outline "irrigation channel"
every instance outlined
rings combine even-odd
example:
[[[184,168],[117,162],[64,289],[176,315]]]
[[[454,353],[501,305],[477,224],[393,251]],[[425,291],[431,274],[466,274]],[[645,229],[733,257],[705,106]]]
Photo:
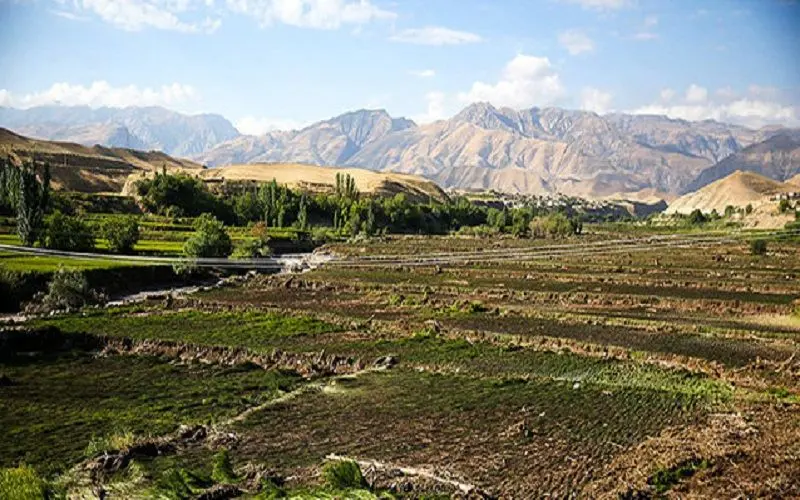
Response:
[[[763,230],[706,232],[680,235],[660,235],[578,243],[470,251],[361,256],[337,256],[323,249],[307,253],[285,254],[274,257],[251,259],[161,257],[62,251],[13,245],[0,245],[0,251],[64,258],[65,262],[70,259],[90,259],[107,260],[135,264],[186,265],[225,269],[239,269],[281,272],[301,272],[324,266],[353,267],[379,267],[453,265],[505,261],[526,261],[564,256],[574,257],[600,255],[612,253],[650,251],[665,248],[691,248],[708,247],[731,243],[739,243],[759,239],[771,241],[800,237],[800,229],[786,230]]]

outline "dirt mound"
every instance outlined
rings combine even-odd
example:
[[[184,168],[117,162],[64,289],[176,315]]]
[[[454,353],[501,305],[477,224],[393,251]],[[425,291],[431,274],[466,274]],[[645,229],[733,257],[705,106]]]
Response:
[[[361,192],[386,196],[403,193],[412,198],[426,200],[430,198],[441,201],[448,197],[436,183],[418,176],[404,174],[377,172],[356,168],[347,168],[325,167],[296,163],[260,163],[252,164],[233,165],[205,170],[201,175],[206,179],[215,179],[222,180],[268,182],[274,179],[279,183],[295,188],[326,192],[333,191],[338,173],[347,174],[355,179],[357,189]]]
[[[0,148],[11,156],[12,160],[19,162],[26,161],[34,157],[39,161],[50,162],[53,184],[56,189],[94,193],[101,192],[120,193],[129,175],[159,170],[165,168],[171,172],[183,171],[196,172],[203,170],[203,166],[187,160],[175,158],[158,151],[140,151],[122,148],[109,148],[100,146],[88,147],[73,143],[41,140],[25,137],[0,127]]]
[[[666,214],[675,213],[688,214],[697,209],[705,213],[715,210],[719,213],[723,213],[728,205],[738,208],[744,208],[748,205],[758,208],[772,204],[770,197],[778,193],[792,191],[794,187],[786,183],[782,183],[751,172],[736,171],[732,174],[708,185],[697,191],[682,196],[669,205]]]

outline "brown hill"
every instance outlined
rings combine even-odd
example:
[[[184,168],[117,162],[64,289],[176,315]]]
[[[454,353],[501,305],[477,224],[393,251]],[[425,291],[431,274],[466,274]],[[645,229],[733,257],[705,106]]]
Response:
[[[59,189],[86,192],[120,192],[130,175],[165,168],[171,172],[179,171],[198,172],[204,170],[203,166],[188,160],[174,158],[157,151],[146,152],[122,148],[108,148],[101,146],[88,147],[73,143],[48,141],[28,138],[0,127],[0,154],[9,155],[14,161],[23,161],[35,156],[37,160],[50,162],[54,188]]]
[[[422,200],[432,199],[441,201],[448,197],[436,183],[416,175],[377,172],[364,169],[327,167],[297,163],[257,163],[253,164],[234,165],[204,170],[200,175],[207,180],[245,181],[268,182],[275,179],[277,183],[311,191],[326,192],[334,190],[336,173],[347,174],[353,177],[360,192],[385,196],[403,193],[413,199]]]
[[[738,208],[744,208],[751,204],[756,211],[768,212],[768,206],[775,203],[771,200],[772,196],[779,193],[792,191],[797,188],[789,184],[776,181],[752,172],[737,171],[724,178],[716,181],[694,192],[682,196],[669,205],[666,213],[678,213],[687,214],[697,209],[705,213],[715,210],[722,214],[728,205]]]

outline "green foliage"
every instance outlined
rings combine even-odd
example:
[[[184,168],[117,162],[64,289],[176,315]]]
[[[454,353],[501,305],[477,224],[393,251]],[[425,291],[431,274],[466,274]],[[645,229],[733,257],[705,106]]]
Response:
[[[157,497],[179,500],[196,497],[195,496],[213,485],[213,481],[204,475],[181,468],[171,468],[163,472],[161,476],[156,483]]]
[[[672,468],[659,470],[653,476],[648,479],[648,483],[652,486],[657,494],[661,495],[677,484],[683,479],[690,477],[698,471],[710,467],[710,462],[706,459],[694,458],[683,462]]]
[[[213,467],[211,477],[216,483],[233,484],[239,480],[234,472],[228,449],[224,449],[214,455],[213,460]]]
[[[748,204],[745,208],[745,213],[748,215],[752,213],[753,212],[753,208],[752,204]]]
[[[42,302],[45,307],[49,309],[78,308],[88,304],[96,303],[98,299],[96,295],[89,287],[88,282],[85,276],[82,272],[61,267],[54,273]]]
[[[786,199],[781,199],[779,202],[778,207],[779,213],[785,213],[790,211],[791,210],[791,206],[790,202]]]
[[[724,212],[725,217],[730,217],[736,213],[736,209],[735,207],[731,205],[727,205]]]
[[[762,239],[756,239],[750,242],[750,250],[753,255],[766,255],[768,248],[767,241]]]
[[[360,467],[356,462],[347,460],[329,462],[323,467],[322,476],[326,485],[330,488],[335,490],[358,489],[366,487],[367,483],[362,474]]]
[[[78,217],[65,215],[58,210],[45,219],[45,229],[41,239],[42,244],[45,248],[69,251],[88,251],[94,248],[95,244],[95,239],[93,231],[91,227]]]
[[[703,224],[708,221],[708,218],[704,215],[702,211],[698,209],[696,209],[690,213],[688,217],[688,222],[692,225],[698,225]]]
[[[101,234],[108,242],[109,249],[113,252],[118,253],[130,253],[140,238],[139,222],[138,218],[131,216],[112,216],[104,219],[101,224]]]
[[[37,177],[34,164],[30,162],[21,166],[19,170],[18,195],[16,200],[17,210],[17,233],[25,246],[32,246],[39,237],[44,219],[44,214],[49,202],[50,184],[50,174],[49,165],[45,163],[41,183]]]
[[[532,220],[529,225],[529,230],[532,237],[541,238],[549,237],[554,238],[567,236],[579,233],[582,229],[582,223],[576,220],[570,219],[565,215],[561,213],[549,214],[551,215],[537,217]]]
[[[4,214],[16,214],[20,192],[20,169],[14,166],[8,157],[0,158],[0,212]]]
[[[235,217],[234,211],[222,198],[214,196],[207,188],[202,180],[183,173],[169,174],[165,171],[155,174],[154,178],[140,180],[136,185],[137,193],[143,206],[148,212],[172,217],[191,216],[198,216],[204,213],[211,213],[225,221],[232,222]]]
[[[48,491],[47,484],[37,473],[33,468],[23,464],[15,468],[10,468],[0,469],[0,498],[6,499],[23,500],[39,500],[48,498]]]
[[[227,257],[233,250],[232,240],[226,230],[223,223],[210,214],[203,214],[195,220],[194,226],[195,234],[186,241],[184,245],[183,251],[186,256],[194,258],[207,257]]]

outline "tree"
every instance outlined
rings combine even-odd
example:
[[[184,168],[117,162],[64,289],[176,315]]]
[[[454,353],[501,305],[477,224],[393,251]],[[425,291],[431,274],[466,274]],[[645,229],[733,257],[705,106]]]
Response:
[[[753,208],[752,204],[748,204],[745,208],[745,213],[748,215],[752,213],[753,212]]]
[[[113,252],[118,253],[130,253],[140,237],[139,223],[137,218],[130,216],[113,216],[105,219],[101,225],[101,234],[108,242],[109,249]]]
[[[69,251],[87,251],[93,249],[95,245],[95,237],[91,227],[79,218],[67,215],[57,210],[45,219],[44,229],[41,239],[41,243],[45,248]]]
[[[49,164],[44,163],[44,172],[41,183],[36,177],[35,166],[33,162],[27,162],[20,167],[19,174],[17,208],[17,230],[20,238],[25,246],[32,246],[39,237],[42,227],[45,211],[49,201],[50,181],[50,175]]]
[[[305,191],[301,196],[298,214],[297,220],[298,222],[298,226],[300,230],[308,230],[308,200]]]
[[[785,199],[781,199],[779,203],[778,208],[779,212],[782,213],[788,212],[791,208],[791,206],[789,200]]]
[[[182,250],[186,256],[195,258],[202,257],[226,257],[232,252],[233,248],[232,241],[225,228],[223,223],[211,214],[206,213],[197,218],[194,223],[195,234],[186,241]]]
[[[695,225],[699,225],[707,222],[707,218],[700,209],[694,209],[690,214],[688,219],[690,224]]]

